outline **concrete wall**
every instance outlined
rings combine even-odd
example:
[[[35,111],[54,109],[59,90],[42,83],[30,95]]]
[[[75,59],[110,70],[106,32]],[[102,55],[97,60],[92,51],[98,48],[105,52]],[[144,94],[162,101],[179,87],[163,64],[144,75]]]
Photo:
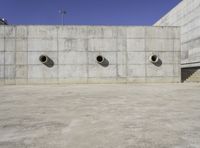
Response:
[[[182,54],[181,59],[182,67],[193,67],[200,66],[200,0],[184,0],[181,2],[172,10],[157,22],[156,21],[155,26],[181,26],[181,46]]]
[[[38,84],[61,83],[114,83],[149,82],[180,82],[180,33],[179,28],[175,27],[116,27],[94,26],[0,26],[0,84]],[[50,57],[54,62],[54,66],[50,68],[44,65],[39,61],[39,57],[42,53]],[[162,66],[156,66],[149,62],[148,58],[152,54],[157,54],[162,61]],[[109,62],[109,67],[103,67],[96,62],[96,55],[103,55]]]

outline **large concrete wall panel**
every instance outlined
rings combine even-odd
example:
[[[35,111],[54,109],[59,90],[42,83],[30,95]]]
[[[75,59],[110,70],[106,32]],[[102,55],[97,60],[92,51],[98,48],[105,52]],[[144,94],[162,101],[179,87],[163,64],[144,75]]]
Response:
[[[75,39],[80,39],[87,38],[88,33],[87,28],[87,26],[67,26],[65,27],[58,27],[58,37],[61,38],[67,38],[65,37]]]
[[[53,38],[57,38],[57,27],[55,26],[28,26],[28,38],[37,38],[35,39],[40,38],[48,38],[52,39]]]
[[[117,47],[117,39],[89,39],[88,44],[88,51],[119,51]]]
[[[28,42],[28,51],[57,51],[57,40],[55,39],[44,38],[30,39],[29,37]]]
[[[156,39],[154,39],[150,38],[146,39],[146,51],[153,51],[151,52],[156,51],[162,51],[160,52],[165,51],[169,51],[173,52],[174,51],[173,47],[174,49],[173,44],[174,40],[172,39]]]
[[[58,48],[59,51],[65,51],[63,52],[68,51],[86,51],[87,49],[87,43],[88,45],[87,39],[77,39],[65,38],[61,38],[60,40],[59,38],[58,46],[59,50]]]
[[[144,38],[142,39],[134,39],[130,38],[132,39],[128,38],[127,41],[127,51],[137,51],[135,52],[139,51],[143,51],[144,53],[145,49],[145,39]]]
[[[37,79],[54,78],[56,79],[57,77],[57,72],[58,74],[57,69],[57,65],[56,65],[52,68],[51,69],[42,65],[29,65],[28,68],[28,78],[32,79],[36,78]]]
[[[144,39],[146,35],[145,33],[145,29],[147,28],[144,27],[127,27],[127,38],[137,38],[135,39],[140,38]]]
[[[72,52],[59,52],[58,59],[59,57],[59,63],[57,64],[61,65],[59,64],[74,65],[87,65],[87,53],[85,52],[76,52],[70,51]]]
[[[7,38],[15,38],[16,33],[16,29],[15,26],[6,26],[8,25],[4,26],[4,37]]]

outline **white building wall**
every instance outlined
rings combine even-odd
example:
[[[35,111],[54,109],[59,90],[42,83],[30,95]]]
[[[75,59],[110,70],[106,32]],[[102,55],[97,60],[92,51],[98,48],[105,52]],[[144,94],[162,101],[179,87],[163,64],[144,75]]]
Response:
[[[200,0],[184,0],[181,2],[173,9],[167,14],[154,24],[154,26],[181,26],[181,59],[182,67],[193,67],[200,66]]]

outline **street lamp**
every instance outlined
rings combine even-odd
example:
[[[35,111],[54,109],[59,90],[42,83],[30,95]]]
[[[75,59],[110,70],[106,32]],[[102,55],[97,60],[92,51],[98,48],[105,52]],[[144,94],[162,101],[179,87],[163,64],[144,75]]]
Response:
[[[64,24],[64,16],[66,13],[66,11],[64,10],[59,10],[59,14],[61,15],[61,22],[63,26]]]

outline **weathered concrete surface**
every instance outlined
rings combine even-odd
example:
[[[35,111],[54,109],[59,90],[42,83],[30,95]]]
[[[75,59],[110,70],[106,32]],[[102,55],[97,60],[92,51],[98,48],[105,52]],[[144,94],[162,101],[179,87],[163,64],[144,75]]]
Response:
[[[144,82],[180,82],[180,29],[177,27],[140,27],[134,26],[130,27],[108,26],[0,26],[0,84],[42,84],[85,83],[121,83]],[[40,55],[44,54],[51,58],[55,65],[50,68],[42,64],[39,60]],[[153,54],[157,54],[162,61],[162,66],[154,66],[148,59]],[[109,67],[102,67],[97,63],[96,58],[99,54],[103,56],[109,61]]]
[[[166,147],[175,148],[179,147],[184,148],[188,147],[197,148],[200,146],[200,95],[200,85],[194,84],[140,84],[136,85],[89,85],[29,86],[0,86],[0,148],[23,148],[27,147],[32,148],[42,148],[46,147],[59,148],[122,148],[134,147],[141,148],[147,147],[156,148],[162,148]]]

